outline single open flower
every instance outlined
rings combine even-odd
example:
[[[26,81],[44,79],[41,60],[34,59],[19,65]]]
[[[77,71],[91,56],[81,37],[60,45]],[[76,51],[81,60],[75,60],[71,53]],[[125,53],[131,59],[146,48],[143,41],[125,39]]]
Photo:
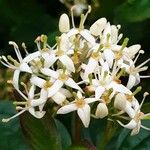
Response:
[[[144,126],[141,124],[141,120],[148,116],[150,116],[150,113],[146,114],[145,114],[140,110],[144,102],[145,98],[148,94],[147,92],[143,94],[145,95],[144,96],[142,101],[138,109],[135,111],[134,116],[129,123],[125,125],[121,122],[118,120],[117,122],[122,126],[129,129],[132,129],[131,135],[135,135],[139,133],[141,127],[142,128],[148,130],[150,130],[150,128],[148,128]]]
[[[29,111],[34,117],[38,118],[42,118],[44,116],[45,112],[46,111],[41,110],[43,109],[43,103],[44,105],[47,100],[47,92],[45,90],[41,90],[40,95],[41,96],[37,99],[34,98],[35,87],[36,86],[32,85],[29,91],[28,96],[25,96],[18,88],[17,90],[22,97],[27,101],[23,102],[25,101],[18,102],[14,102],[15,105],[17,105],[16,108],[17,109],[21,111],[19,112],[13,116],[9,118],[5,118],[1,120],[4,122],[7,122],[15,118],[20,115],[26,111]],[[40,110],[36,110],[35,107],[37,107],[38,105],[39,109]]]
[[[90,110],[91,110],[89,105],[87,104],[97,101],[95,98],[84,98],[81,93],[82,92],[78,91],[76,97],[75,101],[71,102],[71,103],[60,108],[57,112],[57,114],[64,114],[77,110],[78,115],[80,118],[82,122],[86,128],[89,126],[90,120]]]

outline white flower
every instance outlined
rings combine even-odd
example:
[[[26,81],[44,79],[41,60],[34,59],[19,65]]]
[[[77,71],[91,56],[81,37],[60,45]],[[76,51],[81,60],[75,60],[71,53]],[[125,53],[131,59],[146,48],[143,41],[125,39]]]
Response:
[[[120,92],[128,94],[131,94],[131,91],[127,89],[124,85],[121,84],[116,82],[110,72],[109,67],[107,63],[106,61],[101,67],[97,68],[98,72],[97,75],[94,76],[97,78],[92,80],[92,85],[95,89],[95,98],[98,99],[99,99],[106,90],[108,90],[112,89],[113,90],[112,97],[115,93],[116,92]]]
[[[64,90],[62,87],[64,83],[63,83],[65,81],[58,80],[60,79],[56,80],[52,78],[51,79],[46,81],[46,80],[43,79],[36,76],[33,76],[30,80],[32,84],[36,85],[37,86],[42,89],[45,89],[48,93],[48,97],[49,97],[53,100],[58,104],[62,104],[66,98],[67,97],[71,97],[71,95],[69,91],[68,90]],[[81,90],[79,86],[70,78],[67,79],[69,80],[65,82],[66,85],[70,85],[70,87],[73,87]],[[54,73],[52,74],[51,72],[52,77],[54,75],[55,78],[58,78],[58,73],[49,69],[45,68],[45,71],[43,68],[43,72],[48,70],[47,74],[48,73],[50,72],[50,71]]]
[[[144,93],[144,96],[142,101],[138,109],[135,111],[134,116],[129,123],[125,125],[121,122],[118,120],[118,123],[122,126],[129,129],[132,129],[131,135],[135,135],[139,133],[140,128],[147,129],[145,130],[150,130],[150,128],[148,128],[144,126],[141,124],[141,120],[145,118],[144,117],[150,116],[150,113],[146,114],[145,114],[142,112],[140,110],[144,101],[146,96],[147,96],[148,93]]]
[[[72,60],[69,56],[74,53],[72,49],[71,50],[70,42],[67,35],[64,33],[63,33],[58,41],[57,45],[58,45],[56,50],[55,51],[55,59],[60,61],[66,68],[68,71],[75,72],[75,69],[74,64]]]
[[[9,118],[3,119],[2,120],[3,122],[7,122],[20,115],[26,111],[29,111],[34,117],[38,118],[42,118],[44,116],[45,112],[45,111],[42,110],[43,108],[43,103],[44,105],[47,100],[47,92],[43,90],[41,90],[40,95],[41,96],[37,99],[34,99],[35,86],[34,85],[32,86],[31,87],[29,91],[28,96],[25,96],[18,88],[17,90],[22,97],[26,100],[26,102],[20,101],[22,102],[14,102],[14,104],[19,105],[20,105],[20,106],[16,106],[16,109],[22,110],[13,116]],[[38,111],[36,110],[35,109],[36,106],[39,106],[39,109]],[[42,108],[41,110],[40,106],[42,106]],[[26,106],[22,107],[24,105]]]
[[[32,71],[28,64],[26,63],[28,62],[23,61],[23,59],[20,52],[18,47],[16,43],[11,41],[10,40],[9,44],[14,46],[14,49],[18,59],[18,61],[14,59],[10,56],[9,56],[6,58],[5,56],[1,56],[0,58],[0,62],[7,67],[12,69],[16,71],[14,71],[13,80],[13,86],[18,89],[19,89],[19,78],[20,72],[23,72],[32,73]]]
[[[78,115],[80,118],[82,122],[86,128],[89,126],[90,120],[90,110],[91,110],[89,105],[87,104],[95,102],[97,100],[94,98],[84,98],[81,93],[81,92],[78,91],[77,93],[77,97],[76,97],[75,101],[71,102],[71,103],[60,108],[57,112],[57,114],[64,114],[77,110]]]
[[[138,101],[134,98],[132,97],[134,96],[129,96],[132,98],[128,100],[126,95],[123,93],[118,93],[115,97],[114,103],[114,107],[122,111],[122,113],[126,112],[131,118],[133,118],[135,114],[135,110],[139,107],[139,105]]]
[[[41,72],[44,74],[50,77],[52,77],[56,80],[52,86],[48,89],[48,96],[50,97],[54,95],[64,84],[67,86],[71,87],[72,88],[80,91],[83,92],[83,91],[77,84],[70,76],[68,72],[65,70],[58,70],[57,72],[47,68],[43,68],[42,67]]]
[[[143,66],[150,61],[150,59],[148,59],[136,67],[135,68],[135,64],[137,60],[137,59],[139,56],[138,54],[136,59],[135,57],[135,59],[132,64],[129,64],[131,65],[127,68],[126,69],[126,70],[129,75],[128,84],[127,82],[127,87],[130,89],[134,86],[140,83],[140,78],[149,78],[150,76],[140,76],[139,73],[148,69],[148,66]],[[139,55],[141,52],[140,50]],[[143,51],[142,52],[143,54]]]

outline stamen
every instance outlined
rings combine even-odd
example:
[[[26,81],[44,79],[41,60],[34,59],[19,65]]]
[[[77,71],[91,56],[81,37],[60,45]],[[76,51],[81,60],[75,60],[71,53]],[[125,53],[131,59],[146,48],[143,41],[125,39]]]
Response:
[[[11,41],[9,41],[9,44],[14,46],[14,49],[16,54],[19,61],[22,62],[22,57],[18,46],[15,42]]]
[[[27,102],[22,102],[14,101],[13,104],[16,105],[27,105],[29,103]]]
[[[41,35],[41,42],[43,42],[43,50],[45,50],[46,49],[48,37],[45,35]]]
[[[135,64],[140,55],[140,54],[144,54],[144,51],[142,50],[140,50],[134,61],[134,65]]]
[[[74,10],[76,6],[74,5],[75,6],[71,7],[71,15],[72,25],[74,29],[75,27],[74,19],[73,10]]]
[[[150,61],[150,58],[148,59],[138,66],[135,68],[140,68],[144,65]]]
[[[148,76],[140,76],[140,78],[150,78],[150,75],[146,75]]]
[[[20,65],[16,60],[12,58],[13,57],[9,55],[7,56],[8,60],[9,60],[14,63],[15,66],[17,67],[21,66]]]
[[[28,95],[29,91],[28,93],[28,88],[26,84],[22,82],[21,83],[21,84],[24,88],[27,95]]]
[[[149,94],[150,93],[146,92],[143,94],[143,98],[138,110],[137,109],[137,113],[141,108],[145,100],[145,99]]]
[[[108,71],[104,71],[104,74],[103,79],[105,79],[107,77],[108,73]]]
[[[23,41],[22,46],[24,50],[27,55],[29,54],[26,47],[25,43]]]
[[[3,122],[7,123],[8,122],[13,119],[25,112],[25,111],[29,109],[29,107],[28,107],[24,109],[18,113],[13,116],[9,118],[3,118],[2,121]]]
[[[121,70],[116,77],[117,77],[118,80],[125,72],[125,68],[122,68]]]
[[[132,96],[134,96],[142,90],[142,87],[140,86],[136,88],[136,89],[132,94]]]
[[[124,40],[121,48],[120,51],[124,51],[122,50],[127,46],[129,39],[130,38],[125,38]]]
[[[79,30],[83,30],[84,28],[84,24],[88,15],[91,11],[91,6],[89,4],[88,9],[88,10],[86,14],[84,15],[85,14],[81,14],[81,19],[79,27]]]

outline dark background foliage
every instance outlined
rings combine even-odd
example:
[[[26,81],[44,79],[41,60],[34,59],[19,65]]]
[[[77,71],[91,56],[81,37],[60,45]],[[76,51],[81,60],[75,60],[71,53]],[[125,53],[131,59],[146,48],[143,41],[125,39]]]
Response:
[[[69,13],[69,10],[58,0],[26,0],[22,1],[18,0],[0,0],[0,55],[14,54],[13,48],[8,45],[8,41],[13,40],[20,46],[22,42],[25,42],[29,52],[32,52],[36,50],[36,46],[34,42],[35,38],[39,35],[44,34],[48,35],[51,47],[55,42],[55,36],[60,34],[58,28],[59,16],[63,13]],[[92,0],[98,4],[93,10],[86,21],[86,27],[88,27],[95,21],[101,17],[105,17],[113,24],[122,24],[121,32],[124,33],[124,37],[130,37],[129,45],[140,43],[146,54],[141,56],[138,63],[142,62],[150,57],[149,45],[150,35],[150,0]],[[36,127],[36,121],[30,119],[31,116],[26,116],[22,119],[23,131],[27,128],[35,135],[34,143],[30,144],[34,150],[35,149],[46,150],[53,145],[53,149],[60,149],[59,139],[65,139],[61,141],[63,149],[67,149],[71,144],[71,139],[68,132],[69,128],[67,117],[55,121],[56,127],[48,123],[47,118],[42,119],[40,125]],[[27,143],[24,139],[19,125],[19,121],[16,119],[10,123],[6,124],[0,122],[0,149],[5,150],[11,149],[14,150],[30,149]],[[150,143],[150,133],[142,130],[139,135],[130,138],[128,130],[123,129],[118,131],[111,140],[106,149],[124,149],[122,150],[131,149],[148,149],[148,143]],[[1,66],[0,73],[0,119],[7,116],[11,116],[12,114],[16,113],[12,102],[5,101],[14,99],[12,88],[6,85],[6,80],[10,79],[11,77],[10,71]],[[105,125],[105,121],[99,121],[93,119],[89,129],[86,131],[83,127],[82,133],[83,139],[88,139],[88,142],[83,141],[82,145],[86,145],[86,147],[90,147],[90,142],[97,146],[102,137],[103,129]],[[146,91],[150,91],[150,79],[144,79],[141,84],[143,88],[142,92]],[[48,141],[39,140],[37,137],[45,136],[45,129],[50,135],[45,137],[51,139]],[[59,134],[59,137],[54,130],[53,134],[48,128],[52,128],[57,130]],[[69,149],[86,149],[81,147],[73,147]],[[149,110],[150,106],[145,104],[145,109]],[[150,71],[145,71],[145,75],[150,74]],[[67,128],[62,124],[59,120],[63,121]],[[42,145],[49,145],[44,148],[41,148]],[[45,124],[45,119],[47,124],[43,127],[43,121]],[[78,22],[78,17],[75,17],[77,24]],[[141,94],[139,94],[139,99],[141,99]],[[89,4],[93,1],[88,0]],[[54,140],[55,136],[58,142]],[[23,121],[27,121],[24,125]],[[148,97],[146,103],[149,99]],[[43,130],[43,132],[39,131]]]

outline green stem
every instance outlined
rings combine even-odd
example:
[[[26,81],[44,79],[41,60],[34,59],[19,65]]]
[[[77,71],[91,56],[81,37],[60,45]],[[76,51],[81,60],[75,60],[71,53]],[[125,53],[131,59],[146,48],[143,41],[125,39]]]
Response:
[[[73,143],[75,144],[79,144],[81,141],[81,126],[80,121],[76,113],[74,111],[72,118],[72,135]]]
[[[103,136],[99,144],[99,149],[101,150],[105,150],[106,148],[106,146],[113,136],[116,130],[116,126],[115,126],[114,122],[108,120],[107,123]]]

